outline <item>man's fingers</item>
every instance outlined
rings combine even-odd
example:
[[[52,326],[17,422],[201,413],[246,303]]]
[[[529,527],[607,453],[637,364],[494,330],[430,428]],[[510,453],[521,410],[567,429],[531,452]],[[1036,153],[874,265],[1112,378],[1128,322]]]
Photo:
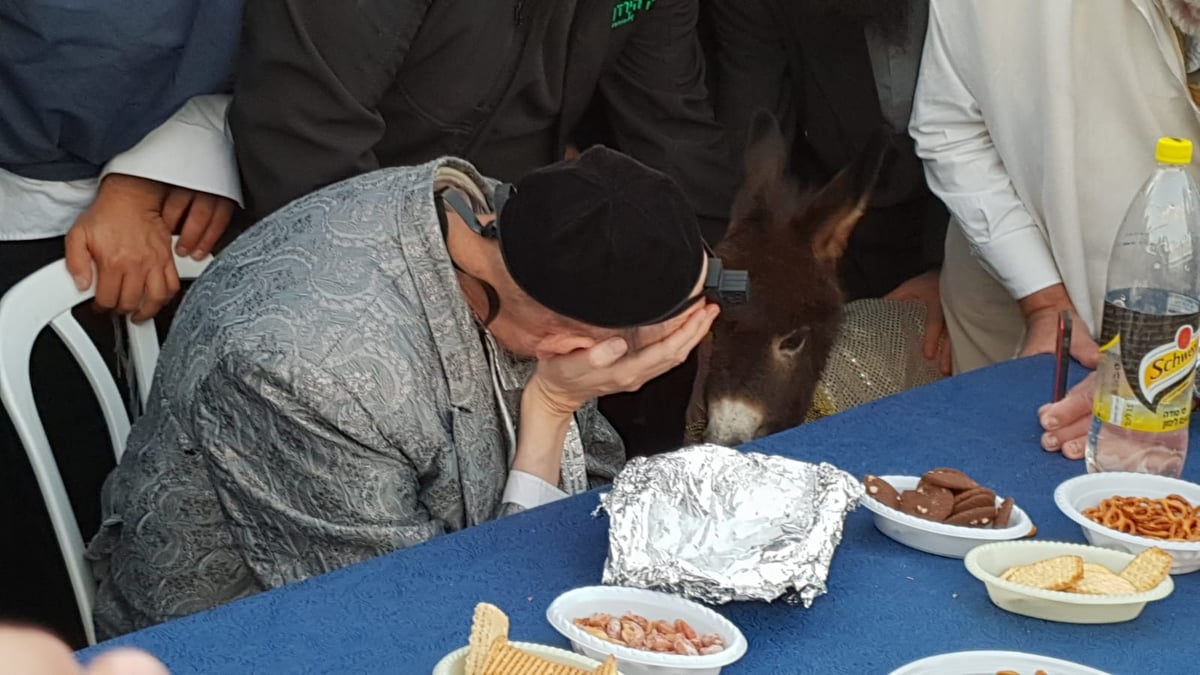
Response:
[[[1042,447],[1049,451],[1062,450],[1063,446],[1074,440],[1086,437],[1091,423],[1091,415],[1074,419],[1074,420],[1052,431],[1046,431],[1041,438]]]
[[[710,305],[695,313],[675,332],[644,350],[630,359],[630,367],[638,369],[650,374],[641,381],[647,381],[670,370],[684,361],[697,344],[708,334],[712,324],[719,312],[717,305]]]
[[[191,202],[176,248],[176,253],[181,256],[186,256],[195,250],[211,220],[215,209],[214,196],[204,193],[197,193]]]
[[[174,297],[180,291],[181,285],[174,259],[169,259],[163,269],[163,273],[167,295],[167,301]]]
[[[1071,355],[1085,367],[1094,369],[1098,365],[1099,353],[1098,345],[1084,332],[1073,334],[1071,348]]]
[[[145,286],[140,303],[132,317],[134,322],[141,322],[153,317],[171,297],[167,292],[167,282],[164,270],[151,270],[145,278]]]
[[[196,193],[191,190],[176,187],[169,190],[162,207],[161,215],[168,229],[173,233],[178,231],[181,220],[187,211]]]
[[[716,305],[709,305],[691,315],[687,321],[676,331],[652,347],[662,347],[662,353],[654,355],[675,365],[669,365],[668,370],[684,360],[709,331],[720,310]]]
[[[944,342],[940,351],[939,368],[942,375],[950,377],[953,373],[953,358],[952,345],[948,337]]]
[[[88,250],[86,236],[80,228],[74,226],[67,234],[65,238],[65,260],[67,268],[78,290],[83,291],[91,287],[93,276],[92,258]]]
[[[168,671],[164,665],[151,655],[143,651],[131,648],[116,648],[99,655],[88,665],[87,675],[169,675]]]
[[[629,345],[623,338],[615,337],[603,341],[588,349],[587,359],[590,366],[597,369],[609,368],[629,352]]]
[[[1045,430],[1055,432],[1068,427],[1081,419],[1089,418],[1092,412],[1095,378],[1094,372],[1069,390],[1066,396],[1060,401],[1041,407],[1039,414],[1039,421]]]
[[[80,673],[80,668],[71,651],[66,645],[46,631],[30,627],[0,625],[0,662],[5,673],[19,673],[23,675],[74,675]]]
[[[198,260],[211,253],[216,244],[226,229],[231,219],[236,205],[232,200],[217,197],[212,216],[199,242],[191,254],[194,259]]]
[[[125,273],[122,280],[118,303],[116,309],[120,314],[132,314],[138,310],[142,303],[145,293],[147,270],[143,269],[135,269]]]
[[[942,336],[944,332],[945,324],[940,318],[932,318],[927,319],[923,343],[923,352],[925,360],[932,360],[937,358]]]
[[[117,307],[120,299],[124,276],[121,270],[114,266],[104,264],[103,261],[98,261],[96,275],[95,305],[103,310],[111,310]]]

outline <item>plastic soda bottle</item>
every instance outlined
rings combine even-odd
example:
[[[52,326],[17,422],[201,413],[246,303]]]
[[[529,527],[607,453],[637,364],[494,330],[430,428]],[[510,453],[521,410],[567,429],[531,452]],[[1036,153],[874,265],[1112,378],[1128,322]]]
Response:
[[[1186,169],[1192,158],[1192,142],[1183,138],[1159,138],[1156,149],[1157,167],[1135,196],[1116,236],[1109,263],[1100,339],[1100,351],[1093,417],[1086,449],[1087,471],[1133,471],[1179,477],[1185,461],[1196,368],[1200,298],[1197,263],[1200,256],[1200,189]]]

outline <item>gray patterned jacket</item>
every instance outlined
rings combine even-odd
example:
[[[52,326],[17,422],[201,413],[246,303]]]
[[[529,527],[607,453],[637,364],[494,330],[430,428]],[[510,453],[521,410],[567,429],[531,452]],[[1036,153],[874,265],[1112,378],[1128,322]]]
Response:
[[[382,170],[338,183],[292,203],[239,237],[191,288],[163,347],[148,408],[132,429],[126,454],[104,486],[104,525],[88,549],[99,584],[95,614],[98,634],[112,636],[350,564],[498,517],[509,510],[501,502],[512,451],[493,385],[502,389],[513,419],[529,366],[501,357],[493,372],[479,331],[460,292],[439,228],[431,194],[440,167],[458,169],[489,195],[493,186],[462,161],[445,158],[419,167]],[[562,489],[574,493],[613,478],[625,460],[622,442],[592,403],[579,412],[565,452]]]

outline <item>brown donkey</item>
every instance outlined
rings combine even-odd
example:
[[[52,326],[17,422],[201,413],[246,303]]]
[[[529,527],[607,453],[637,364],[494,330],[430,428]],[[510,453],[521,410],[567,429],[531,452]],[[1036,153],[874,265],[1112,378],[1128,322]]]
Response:
[[[774,117],[761,111],[752,123],[745,155],[745,181],[734,203],[731,226],[715,252],[728,268],[749,270],[752,288],[749,304],[724,307],[709,339],[700,346],[698,373],[689,406],[689,439],[733,445],[803,423],[841,322],[844,299],[839,286],[837,267],[853,229],[865,211],[870,194],[892,149],[885,133],[877,134],[860,156],[819,190],[806,189],[786,174],[787,145]]]

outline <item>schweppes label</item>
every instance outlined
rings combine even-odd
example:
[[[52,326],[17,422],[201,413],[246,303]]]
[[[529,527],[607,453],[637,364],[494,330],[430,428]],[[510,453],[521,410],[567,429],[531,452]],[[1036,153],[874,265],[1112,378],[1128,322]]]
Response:
[[[1146,353],[1139,362],[1137,384],[1135,391],[1141,401],[1154,411],[1164,395],[1193,374],[1199,340],[1192,325],[1183,325],[1177,329],[1174,341],[1160,346]]]
[[[1200,313],[1174,314],[1148,314],[1134,311],[1106,302],[1102,322],[1101,349],[1105,351],[1119,347],[1119,361],[1126,380],[1137,400],[1151,412],[1157,412],[1161,401],[1194,376],[1200,344],[1197,328]]]

